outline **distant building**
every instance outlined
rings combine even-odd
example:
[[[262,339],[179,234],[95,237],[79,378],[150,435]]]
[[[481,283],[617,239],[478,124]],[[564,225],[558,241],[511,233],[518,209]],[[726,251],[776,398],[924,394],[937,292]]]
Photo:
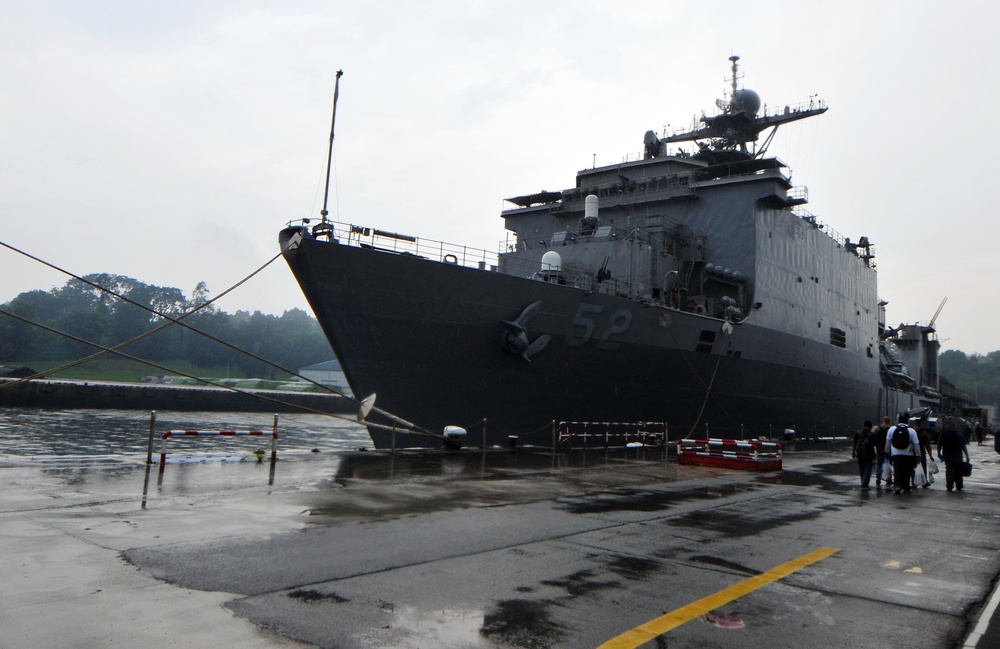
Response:
[[[943,414],[956,415],[960,414],[963,409],[976,406],[976,400],[971,394],[962,390],[949,380],[943,376],[940,377],[941,409]]]
[[[299,370],[299,375],[317,383],[334,388],[346,395],[351,395],[346,378],[338,360],[332,360],[305,367]]]
[[[0,366],[0,377],[13,379],[18,378],[26,378],[35,375],[36,373],[34,369],[24,366],[17,367],[7,366]]]

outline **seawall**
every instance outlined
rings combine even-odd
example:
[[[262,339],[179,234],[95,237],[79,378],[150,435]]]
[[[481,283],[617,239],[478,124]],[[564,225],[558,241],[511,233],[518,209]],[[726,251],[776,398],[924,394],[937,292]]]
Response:
[[[216,387],[137,384],[129,383],[64,380],[37,380],[21,381],[0,378],[0,407],[13,407],[59,409],[99,409],[256,412],[301,412],[310,410],[340,413],[354,411],[357,407],[352,400],[338,395],[274,390],[243,390],[239,392]]]

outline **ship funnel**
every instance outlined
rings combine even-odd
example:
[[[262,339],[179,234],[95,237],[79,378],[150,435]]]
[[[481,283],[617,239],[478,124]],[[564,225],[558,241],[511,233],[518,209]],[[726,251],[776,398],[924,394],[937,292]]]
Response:
[[[599,223],[598,208],[598,196],[591,194],[586,197],[585,202],[584,216],[581,220],[582,234],[589,234],[596,230]]]

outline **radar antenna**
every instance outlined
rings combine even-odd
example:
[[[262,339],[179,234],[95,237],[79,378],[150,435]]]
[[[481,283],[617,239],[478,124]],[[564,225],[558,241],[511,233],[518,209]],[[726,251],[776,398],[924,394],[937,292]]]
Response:
[[[698,143],[703,152],[710,151],[735,152],[749,158],[760,158],[766,149],[774,132],[772,130],[762,149],[754,154],[748,151],[747,143],[757,143],[762,132],[768,129],[775,129],[782,124],[814,116],[826,112],[827,108],[825,102],[812,96],[807,104],[795,106],[785,106],[783,110],[770,111],[764,110],[762,114],[760,97],[752,90],[739,88],[739,56],[733,55],[729,57],[732,65],[731,93],[728,101],[718,100],[716,104],[720,111],[717,115],[700,117],[701,125],[695,125],[688,131],[675,133],[659,139],[659,145],[654,141],[646,143],[647,148],[654,156],[665,149],[662,145],[678,142],[693,141],[706,141],[710,144]]]

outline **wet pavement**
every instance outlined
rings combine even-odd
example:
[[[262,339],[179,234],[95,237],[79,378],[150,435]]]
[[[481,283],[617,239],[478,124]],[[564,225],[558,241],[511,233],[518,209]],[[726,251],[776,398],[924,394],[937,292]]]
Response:
[[[989,445],[969,447],[976,469],[963,492],[946,493],[941,482],[907,496],[857,488],[856,467],[844,446],[823,445],[786,454],[783,472],[761,473],[679,465],[656,449],[552,455],[523,448],[516,452],[279,454],[278,466],[210,457],[148,470],[142,458],[98,457],[41,461],[0,460],[0,575],[0,647],[72,646],[414,648],[597,647],[645,623],[823,547],[838,552],[695,617],[642,646],[657,647],[929,647],[996,646],[996,628],[983,625],[970,637],[1000,575],[1000,458]]]

